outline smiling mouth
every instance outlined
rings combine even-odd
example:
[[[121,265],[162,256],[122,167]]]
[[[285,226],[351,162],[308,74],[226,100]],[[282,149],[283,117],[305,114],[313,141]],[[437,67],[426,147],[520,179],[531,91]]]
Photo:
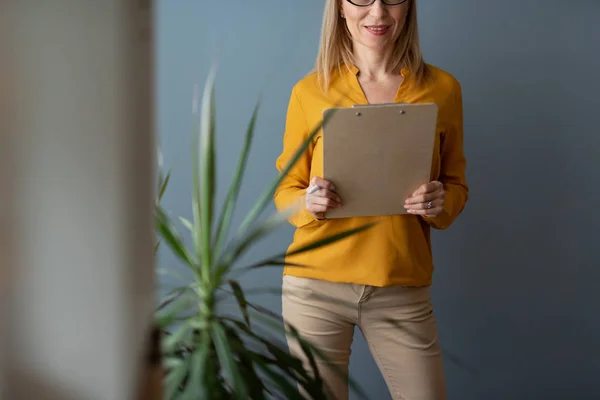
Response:
[[[388,25],[374,25],[370,26],[365,26],[365,27],[370,33],[375,35],[378,36],[384,35],[389,30],[390,26]]]

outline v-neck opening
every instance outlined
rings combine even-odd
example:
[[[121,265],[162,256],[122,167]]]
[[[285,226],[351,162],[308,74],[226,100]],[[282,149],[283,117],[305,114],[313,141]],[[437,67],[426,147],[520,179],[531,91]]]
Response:
[[[358,78],[358,74],[360,73],[359,69],[354,65],[349,68],[349,73],[351,74],[351,78],[356,86],[357,91],[362,98],[363,104],[369,105],[384,104],[388,103],[371,103],[368,99],[366,94]],[[393,103],[400,103],[405,87],[405,82],[407,78],[407,71],[406,67],[403,67],[400,72],[402,79],[396,90],[395,97],[394,95]]]

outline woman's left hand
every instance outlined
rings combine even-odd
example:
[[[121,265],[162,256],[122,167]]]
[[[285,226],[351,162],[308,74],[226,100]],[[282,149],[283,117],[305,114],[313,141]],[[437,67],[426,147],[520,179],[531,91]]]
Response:
[[[423,185],[416,191],[412,195],[412,196],[405,201],[405,208],[409,214],[413,214],[431,217],[435,217],[440,214],[443,209],[445,196],[444,188],[442,183],[438,181],[434,181]]]

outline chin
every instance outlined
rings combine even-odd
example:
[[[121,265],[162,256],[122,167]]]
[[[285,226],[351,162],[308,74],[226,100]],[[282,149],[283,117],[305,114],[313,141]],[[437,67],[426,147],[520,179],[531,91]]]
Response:
[[[370,37],[369,40],[363,40],[362,42],[364,46],[370,49],[383,52],[387,50],[390,46],[391,41],[387,39],[378,39],[374,40]]]

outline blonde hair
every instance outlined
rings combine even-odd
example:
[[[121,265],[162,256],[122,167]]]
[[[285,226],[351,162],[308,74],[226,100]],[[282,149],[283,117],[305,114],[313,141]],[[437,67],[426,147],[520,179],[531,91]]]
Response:
[[[320,44],[314,70],[317,74],[322,90],[327,91],[330,85],[332,76],[336,69],[341,75],[343,67],[349,68],[355,63],[352,46],[352,39],[343,20],[340,15],[340,0],[326,0],[323,16]],[[399,72],[406,67],[418,85],[429,76],[429,72],[423,59],[419,41],[417,17],[416,0],[407,0],[410,2],[407,13],[406,22],[395,44],[393,53],[390,60],[392,70]]]

